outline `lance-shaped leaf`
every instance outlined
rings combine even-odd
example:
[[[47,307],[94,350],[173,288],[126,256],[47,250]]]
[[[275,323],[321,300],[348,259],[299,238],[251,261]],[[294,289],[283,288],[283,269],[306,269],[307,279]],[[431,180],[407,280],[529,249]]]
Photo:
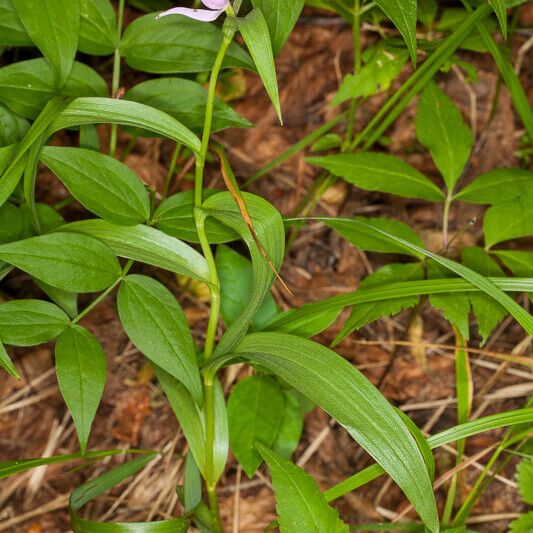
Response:
[[[128,226],[146,222],[150,215],[150,202],[148,194],[141,180],[129,167],[109,156],[94,151],[79,148],[57,147],[49,146],[42,150],[40,158],[59,178],[65,185],[76,199],[80,201],[85,207],[100,217],[113,223]]]
[[[85,235],[59,232],[34,237],[11,243],[0,245],[0,259],[55,287],[65,290],[83,293],[103,290],[113,284],[121,274],[120,265],[115,255],[108,246],[94,238]]]
[[[86,329],[74,324],[67,328],[58,338],[55,350],[55,364],[57,377],[61,393],[69,409],[75,424],[82,453],[85,452],[92,424],[105,387],[106,375],[106,359],[102,347],[94,336]]]
[[[259,445],[258,449],[268,466],[271,474],[276,500],[276,509],[279,516],[279,525],[281,533],[298,533],[304,531],[310,533],[348,533],[349,527],[339,518],[338,511],[330,507],[314,479],[306,473],[303,469],[289,461],[284,459],[264,446]]]
[[[20,380],[20,377],[18,373],[3,344],[0,339],[0,367],[1,367],[12,376]]]
[[[255,8],[245,17],[236,19],[237,25],[254,61],[255,65],[273,105],[279,120],[282,124],[282,120],[278,86],[273,54],[268,25],[262,12],[259,8]]]
[[[120,318],[126,332],[134,344],[145,356],[185,385],[199,405],[203,402],[202,384],[196,358],[196,352],[191,332],[184,313],[176,298],[161,284],[155,280],[146,276],[130,275],[123,281],[118,293],[118,309]]]
[[[40,300],[13,300],[8,302],[0,304],[0,340],[6,344],[18,346],[32,346],[47,342],[57,337],[67,326],[70,318],[58,307],[52,303]]]
[[[193,248],[179,240],[168,235],[156,229],[143,225],[138,225],[129,227],[121,226],[98,219],[92,219],[73,223],[61,227],[61,231],[79,233],[91,236],[105,243],[118,256],[148,264],[196,279],[208,282],[208,270],[205,258]]]
[[[26,31],[11,1],[12,0],[0,0],[0,46],[5,46],[9,47],[14,46],[31,46],[33,43]]]
[[[438,531],[438,517],[430,478],[422,455],[415,440],[395,410],[369,381],[347,361],[329,349],[311,341],[290,335],[275,333],[257,333],[246,336],[234,350],[234,355],[266,368],[290,384],[336,419],[350,434],[387,472],[400,486],[431,531]]]
[[[29,129],[29,123],[23,118],[11,111],[6,107],[0,103],[0,147],[8,146],[21,140]]]
[[[109,0],[80,0],[81,6],[81,18],[78,48],[81,52],[92,55],[110,55],[115,51],[117,19],[113,6]]]
[[[498,19],[504,38],[507,38],[507,6],[505,0],[487,0],[492,7]]]
[[[43,54],[54,67],[58,75],[58,86],[61,87],[66,81],[71,72],[78,45],[78,37],[80,26],[80,0],[11,0],[28,34]]]

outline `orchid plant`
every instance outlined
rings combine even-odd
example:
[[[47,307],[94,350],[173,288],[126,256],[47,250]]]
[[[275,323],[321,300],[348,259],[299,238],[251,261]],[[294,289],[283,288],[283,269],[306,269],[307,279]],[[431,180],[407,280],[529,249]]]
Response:
[[[403,6],[392,0],[309,1],[311,6],[334,11],[353,26],[354,70],[345,76],[331,105],[340,109],[337,115],[243,182],[237,179],[223,147],[213,139],[213,133],[231,127],[252,126],[216,94],[222,69],[243,68],[258,73],[281,124],[283,120],[274,59],[289,37],[304,7],[304,0],[252,0],[242,7],[240,0],[201,0],[205,9],[180,6],[136,18],[123,32],[125,0],[119,0],[117,14],[108,0],[0,0],[0,49],[10,63],[0,67],[0,281],[21,270],[46,298],[14,299],[0,304],[0,364],[13,379],[21,378],[7,346],[29,347],[54,341],[56,378],[78,434],[80,453],[0,462],[0,478],[59,461],[129,455],[127,462],[73,490],[69,504],[73,531],[185,531],[193,525],[203,532],[223,532],[217,487],[228,468],[229,450],[250,479],[266,463],[276,497],[277,520],[272,526],[288,533],[392,530],[396,524],[348,525],[331,503],[386,473],[400,488],[420,520],[407,524],[408,531],[466,531],[467,519],[503,453],[521,448],[530,436],[533,410],[529,401],[523,408],[482,417],[472,417],[472,383],[468,343],[471,337],[470,309],[477,319],[481,347],[504,317],[512,317],[529,335],[533,334],[533,316],[508,293],[533,293],[532,252],[506,248],[502,243],[531,236],[532,173],[525,169],[496,169],[463,186],[476,135],[448,95],[435,82],[438,72],[452,64],[467,68],[455,53],[473,33],[495,60],[528,136],[533,140],[533,117],[519,79],[489,32],[498,23],[507,36],[507,4],[495,0],[474,8],[465,0],[462,17],[442,30],[443,38],[435,47],[433,31],[439,11],[437,3],[409,1]],[[90,432],[106,384],[106,356],[97,336],[84,326],[84,319],[115,293],[117,313],[126,335],[148,362],[187,440],[184,481],[177,489],[181,506],[174,517],[150,523],[105,523],[83,517],[83,506],[151,463],[160,451],[91,449]],[[425,297],[451,324],[455,338],[457,425],[427,437],[406,414],[394,408],[366,376],[332,348],[368,323],[410,309],[412,322],[420,323]],[[276,282],[291,295],[280,270],[287,250],[305,223],[324,224],[364,252],[392,254],[401,258],[366,277],[357,291],[280,312],[270,290]],[[312,217],[320,196],[342,179],[357,188],[440,205],[442,247],[428,250],[415,230],[395,219]],[[375,462],[326,490],[292,460],[302,434],[306,403],[325,410]],[[292,217],[285,217],[266,199],[244,190],[307,146],[315,154],[307,163],[322,169],[317,185]],[[419,145],[429,152],[439,176],[439,184],[403,161],[376,149],[386,131],[417,95],[416,132]],[[155,191],[122,161],[140,137],[167,138],[174,146],[164,187]],[[471,494],[459,502],[457,473],[471,463],[463,461],[466,439],[483,431],[509,427]],[[194,335],[175,293],[152,275],[157,268],[208,288],[210,311],[204,335]],[[450,213],[460,201],[489,206],[483,221],[484,247],[464,247],[455,258],[452,252],[462,229],[450,225]],[[54,207],[37,201],[40,164],[46,166],[68,190],[68,200]],[[365,19],[379,25],[390,21],[405,41],[394,38],[362,51],[361,33]],[[452,473],[437,479],[433,449],[453,442],[457,447],[457,463]],[[114,58],[111,91],[97,71],[76,59],[77,53]],[[184,154],[195,158],[194,190],[172,193]],[[368,124],[361,124],[360,108],[368,98],[391,89],[389,98]],[[219,378],[236,365],[249,365],[251,374],[237,382],[227,399]],[[347,307],[350,312],[330,348],[309,339],[327,330]],[[121,90],[122,63],[135,70],[160,76]],[[216,191],[203,186],[205,165],[217,166],[221,185]],[[77,201],[88,215],[81,220],[66,221],[61,211]],[[415,67],[421,49],[426,59],[398,89],[397,78],[410,60]],[[32,46],[40,56],[18,62],[8,49]],[[96,125],[111,124],[110,148],[103,153]],[[62,146],[58,131],[77,130],[79,146]],[[441,513],[435,493],[444,480],[451,480]],[[118,127],[132,140],[119,147]],[[509,362],[530,365],[524,358],[508,357]],[[238,252],[244,243],[249,257]],[[223,24],[211,24],[225,14]]]

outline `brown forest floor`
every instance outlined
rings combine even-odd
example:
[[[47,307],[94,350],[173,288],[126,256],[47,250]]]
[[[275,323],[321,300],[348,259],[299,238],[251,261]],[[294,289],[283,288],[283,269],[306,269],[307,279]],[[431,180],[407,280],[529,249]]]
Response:
[[[109,371],[105,395],[93,427],[91,449],[138,447],[168,451],[135,479],[85,509],[86,517],[133,521],[175,516],[180,509],[173,487],[182,480],[185,441],[167,404],[120,326],[112,295],[82,322],[101,340],[108,356]],[[280,127],[256,76],[244,73],[248,93],[236,103],[237,110],[256,124],[253,130],[235,130],[219,135],[228,146],[237,175],[245,178],[333,115],[328,103],[338,87],[340,75],[351,69],[351,29],[340,20],[307,10],[277,62],[286,127]],[[451,328],[437,312],[424,308],[418,339],[452,347],[426,350],[427,371],[414,361],[413,350],[391,343],[406,339],[409,312],[367,326],[341,344],[338,351],[366,374],[395,405],[403,406],[421,428],[431,432],[455,425],[455,409],[446,400],[454,397],[454,366]],[[78,447],[73,424],[60,397],[53,368],[53,346],[45,345],[33,349],[15,350],[15,359],[23,380],[17,381],[0,372],[0,460],[76,452]],[[319,223],[304,229],[293,245],[282,272],[294,292],[293,300],[276,290],[275,297],[283,309],[356,289],[361,278],[393,257],[359,252]],[[498,74],[490,57],[461,51],[460,56],[477,66],[479,81],[468,86],[454,70],[438,78],[479,134],[467,181],[492,168],[516,165],[515,152],[522,132],[505,87],[496,95]],[[34,533],[69,532],[67,501],[70,491],[88,478],[108,470],[117,459],[102,461],[80,471],[67,464],[35,470],[0,482],[0,531]],[[306,416],[303,438],[294,457],[326,488],[369,464],[369,457],[323,413],[316,410]],[[327,192],[316,212],[346,216],[363,215],[396,217],[419,229],[429,249],[440,249],[440,215],[436,207],[423,202],[356,190],[341,183]],[[251,481],[239,472],[232,456],[220,487],[221,507],[227,532],[237,517],[240,532],[260,532],[275,518],[273,494],[264,469]],[[318,174],[316,169],[305,164],[300,154],[251,188],[272,202],[286,215],[292,214]],[[404,508],[406,501],[396,487],[381,478],[337,502],[343,518],[350,523],[376,522]],[[528,369],[510,367],[499,375],[489,393],[493,395],[481,415],[520,407],[524,396],[532,393],[533,375]],[[156,139],[141,139],[125,161],[149,183],[160,190],[171,155],[172,143]],[[427,153],[416,147],[413,103],[389,131],[392,144],[387,148],[436,180],[437,173]],[[521,512],[512,463],[482,498],[474,513],[481,515]],[[208,315],[207,304],[197,295],[181,288],[170,274],[143,268],[165,282],[181,300],[198,339],[202,338]],[[507,321],[493,335],[485,349],[505,353],[531,354],[522,330],[513,322]],[[475,391],[479,391],[500,367],[496,360],[472,353]],[[39,296],[26,276],[16,272],[4,284],[4,297]],[[42,170],[38,188],[42,201],[55,202],[65,197],[66,192],[54,177]],[[497,441],[501,432],[491,432],[469,439],[466,454],[473,455]],[[476,206],[452,211],[451,230],[458,230],[479,214]],[[440,473],[454,466],[453,450],[440,448],[435,454]],[[533,63],[525,58],[520,76],[533,101]],[[368,120],[386,97],[372,97],[358,116],[359,125]],[[481,227],[479,222],[462,234],[463,245],[480,243]],[[506,531],[506,520],[473,526],[479,531],[495,533]],[[468,492],[478,470],[471,467],[461,479],[461,494]],[[127,88],[140,80],[141,74],[125,69],[123,83]],[[93,66],[109,79],[111,63],[93,58]],[[533,5],[523,7],[522,24],[533,23]],[[65,214],[71,221],[84,213],[74,205]],[[208,184],[223,186],[213,167]],[[238,376],[228,372],[223,383],[228,389]],[[61,143],[75,144],[75,136],[62,133]],[[175,190],[191,188],[191,182],[181,178]],[[333,339],[335,327],[320,338],[325,344]],[[365,31],[365,45],[375,41],[377,34]],[[528,37],[515,37],[515,53]],[[494,98],[498,104],[493,119],[488,123]],[[102,143],[107,142],[108,129],[100,128]],[[119,140],[123,148],[129,140],[124,133]],[[406,66],[400,79],[408,77],[411,67]]]

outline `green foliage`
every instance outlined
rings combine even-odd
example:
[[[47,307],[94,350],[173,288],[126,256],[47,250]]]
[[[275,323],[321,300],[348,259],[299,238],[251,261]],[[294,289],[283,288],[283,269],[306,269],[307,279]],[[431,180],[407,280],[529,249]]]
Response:
[[[78,42],[78,48],[82,53],[101,56],[109,55],[114,52],[116,44],[116,28],[117,22],[115,12],[111,3],[107,0],[80,0],[80,30]]]

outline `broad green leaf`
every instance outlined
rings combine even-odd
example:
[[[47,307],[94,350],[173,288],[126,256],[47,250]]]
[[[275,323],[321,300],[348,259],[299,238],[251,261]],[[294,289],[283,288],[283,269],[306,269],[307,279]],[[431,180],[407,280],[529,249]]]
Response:
[[[527,170],[516,168],[502,168],[492,170],[478,177],[457,194],[453,199],[479,204],[495,204],[511,200],[525,195],[533,191],[533,172]]]
[[[186,457],[185,464],[185,468],[183,488],[183,501],[186,514],[195,509],[202,502],[202,482],[200,472],[194,458],[193,454],[189,452]]]
[[[280,377],[323,409],[339,422],[362,447],[381,465],[403,490],[430,530],[438,531],[438,520],[431,482],[422,456],[417,444],[408,429],[394,409],[371,383],[347,361],[327,348],[311,341],[290,335],[269,332],[247,335],[234,350],[234,355],[266,368]]]
[[[34,281],[49,298],[69,315],[69,317],[74,318],[78,315],[78,294],[73,292],[62,290],[47,284],[35,278]]]
[[[15,474],[24,472],[41,466],[61,463],[69,461],[82,459],[87,460],[103,458],[118,455],[122,455],[126,453],[147,453],[144,451],[129,449],[125,450],[120,449],[116,450],[89,451],[84,454],[80,453],[58,455],[49,457],[43,457],[28,459],[18,459],[4,462],[0,462],[0,480]]]
[[[509,533],[530,533],[533,529],[533,510],[523,514],[509,524]]]
[[[71,97],[87,96],[102,97],[107,96],[107,87],[105,81],[91,68],[83,63],[75,62],[70,75],[64,86],[59,91],[55,83],[54,71],[44,57],[11,64],[0,69],[0,101],[17,114],[29,119],[35,119],[47,103],[53,96],[60,95]]]
[[[73,223],[63,226],[60,230],[88,235],[102,241],[111,248],[116,255],[144,263],[207,282],[209,278],[207,264],[204,257],[193,248],[179,240],[168,235],[154,228],[142,225],[128,227],[120,226],[98,219],[92,219]]]
[[[58,87],[62,87],[68,78],[72,69],[78,45],[78,36],[80,28],[80,0],[11,0],[29,36],[46,58],[56,70],[58,78]]]
[[[267,23],[261,9],[256,7],[245,17],[236,19],[237,26],[248,48],[264,86],[271,100],[280,123],[283,123],[279,98],[279,94],[276,71],[274,61],[273,52]]]
[[[507,38],[507,8],[505,0],[487,0],[492,7],[498,19],[504,38]]]
[[[485,215],[483,225],[485,237],[485,244],[489,248],[500,242],[517,238],[533,236],[533,190],[527,194],[519,198],[494,205],[488,209]]]
[[[533,408],[525,408],[484,417],[458,425],[431,436],[427,440],[429,446],[432,449],[488,431],[507,426],[514,426],[522,424],[531,424],[533,421]],[[325,495],[328,501],[332,501],[351,491],[356,489],[375,479],[384,473],[383,468],[378,465],[372,465],[345,480],[326,491]]]
[[[177,380],[155,365],[154,370],[173,411],[182,429],[199,468],[205,478],[207,474],[206,470],[205,429],[205,415],[186,388]],[[218,480],[223,473],[227,460],[229,448],[228,425],[225,400],[222,388],[217,380],[215,384],[215,394],[214,417],[215,421],[214,442],[214,483]]]
[[[94,55],[110,55],[115,51],[116,29],[117,24],[115,12],[112,5],[109,0],[80,0],[80,10],[81,18],[78,48],[83,53]]]
[[[260,9],[264,16],[268,27],[274,55],[278,54],[287,40],[293,29],[300,15],[306,0],[252,0],[252,6]]]
[[[226,326],[231,325],[243,312],[250,298],[253,285],[253,270],[251,261],[229,247],[222,245],[217,248],[216,257],[216,264],[220,282],[221,296],[221,314]],[[270,322],[278,312],[276,304],[271,294],[267,293],[261,306],[252,320],[250,326],[256,330],[260,330]]]
[[[452,101],[435,83],[429,82],[422,93],[418,105],[416,121],[417,136],[421,143],[430,150],[434,163],[442,175],[448,190],[451,194],[469,159],[473,143],[473,136],[470,129],[463,120],[461,114]]]
[[[18,240],[21,236],[23,229],[23,223],[21,211],[14,205],[10,203],[6,203],[0,207],[0,244],[7,243]]]
[[[196,358],[196,352],[191,332],[184,313],[176,298],[159,282],[146,276],[130,275],[122,283],[118,292],[118,308],[120,319],[131,341],[146,357],[184,384],[199,405],[203,402],[202,384]]]
[[[517,466],[517,479],[518,481],[520,494],[524,502],[529,505],[533,505],[533,460],[524,460]]]
[[[4,346],[0,339],[0,365],[7,373],[16,378],[21,379]]]
[[[385,154],[368,152],[336,154],[320,157],[313,157],[305,159],[310,163],[324,168],[336,176],[341,177],[351,184],[366,190],[385,192],[408,198],[420,198],[432,201],[442,201],[445,197],[435,184],[418,171],[397,157]]]
[[[45,343],[57,337],[67,326],[70,318],[54,304],[39,300],[24,300],[20,299],[0,304],[0,340],[6,344],[18,346],[32,346]]]
[[[28,131],[29,127],[29,123],[23,118],[17,115],[0,103],[0,147],[4,147],[20,141]]]
[[[395,50],[378,49],[369,61],[355,74],[349,74],[345,76],[339,89],[331,103],[332,106],[336,106],[350,99],[375,95],[388,89],[393,81],[397,78],[408,59],[408,53],[404,50],[399,49]]]
[[[148,194],[141,180],[129,167],[109,156],[90,150],[75,148],[47,146],[41,151],[41,159],[67,187],[73,196],[88,209],[105,220],[121,225],[130,226],[147,221],[150,216],[150,202]]]
[[[35,206],[41,225],[41,233],[49,233],[59,228],[66,223],[60,213],[47,204],[37,203]],[[23,225],[22,238],[26,238],[39,235],[35,230],[33,224],[32,213],[27,205],[24,204],[19,208],[22,216]]]
[[[526,277],[533,277],[533,252],[504,250],[495,250],[490,252],[497,256],[515,276]]]
[[[249,249],[252,261],[253,273],[253,287],[246,307],[241,314],[226,331],[217,346],[215,353],[219,355],[228,352],[246,333],[251,322],[262,304],[274,281],[275,277],[272,267],[278,272],[283,260],[285,244],[285,234],[283,222],[281,215],[272,205],[262,198],[248,193],[243,193],[243,197],[253,223],[256,235],[272,265],[269,265],[259,250],[257,245],[233,198],[230,193],[219,193],[205,200],[203,206],[208,215],[223,223],[241,235]]]
[[[57,340],[55,351],[55,367],[60,391],[71,414],[77,431],[81,452],[85,453],[92,424],[104,390],[106,378],[106,357],[100,344],[90,332],[80,326],[73,324],[63,331]]]
[[[405,247],[399,246],[392,241],[386,242],[378,235],[373,235],[366,231],[364,227],[358,227],[358,223],[363,223],[376,229],[394,235],[407,241],[417,246],[422,246],[422,241],[415,231],[405,224],[394,219],[355,217],[351,220],[337,219],[331,219],[325,220],[326,224],[333,229],[352,244],[365,251],[387,253],[403,254],[407,253],[418,258],[422,257],[419,252],[411,250],[407,251]]]
[[[470,312],[470,301],[467,294],[434,294],[429,296],[429,301],[432,306],[442,311],[445,318],[458,329],[463,337],[468,340],[470,337],[469,316]],[[434,279],[445,278],[449,275],[447,270],[443,265],[430,261],[428,265],[428,279]]]
[[[228,401],[228,419],[231,450],[247,475],[251,479],[263,461],[256,448],[256,444],[262,444],[268,448],[272,447],[281,426],[281,422],[285,404],[284,394],[276,380],[269,376],[259,375],[254,375],[239,382],[234,388]]]
[[[200,149],[200,141],[192,132],[177,120],[163,112],[145,105],[129,101],[110,98],[78,98],[68,105],[50,126],[50,134],[62,129],[89,124],[109,123],[141,128],[184,144],[197,153]]]
[[[0,0],[0,46],[30,46],[33,44],[26,31],[11,1],[12,0]]]
[[[137,19],[127,27],[121,42],[120,50],[128,65],[135,69],[157,74],[167,74],[210,71],[213,66],[217,52],[222,42],[222,31],[214,25],[193,20],[177,15],[156,20],[156,15],[152,13]],[[253,68],[253,64],[248,54],[233,42],[227,52],[223,65],[226,68],[230,67]]]
[[[190,80],[179,78],[158,78],[137,84],[125,94],[124,98],[161,110],[178,120],[191,130],[197,132],[201,132],[204,124],[207,101],[207,91],[202,85]],[[229,127],[248,127],[252,124],[238,114],[220,98],[216,96],[214,105],[212,131],[217,132]]]
[[[194,191],[182,191],[164,200],[156,210],[153,219],[157,228],[169,235],[190,242],[199,243],[199,240],[194,219]],[[220,222],[212,218],[207,218],[205,226],[206,232],[209,242],[213,244],[225,243],[237,240],[239,237],[237,233]],[[222,191],[210,189],[204,189],[203,194],[204,200]]]
[[[34,237],[11,243],[0,245],[0,259],[55,287],[65,290],[83,293],[103,290],[113,284],[121,274],[120,264],[110,248],[101,242],[86,235],[58,232]]]
[[[333,346],[338,344],[354,331],[377,319],[397,314],[402,310],[414,307],[419,301],[419,296],[410,296],[403,298],[397,298],[379,302],[372,302],[358,305],[352,308],[350,316],[344,324],[341,330],[333,342]],[[399,264],[392,263],[383,267],[362,280],[358,288],[363,290],[367,288],[377,287],[397,282],[416,280],[422,279],[423,275],[423,268],[421,263]]]
[[[469,299],[474,313],[478,322],[479,333],[482,337],[482,341],[481,345],[485,344],[492,331],[507,314],[505,309],[486,294],[470,294]],[[462,253],[462,260],[464,265],[481,274],[488,277],[503,277],[506,275],[496,262],[481,248],[474,247],[464,249]]]
[[[278,433],[272,446],[273,451],[285,459],[289,459],[295,451],[299,443],[303,428],[304,420],[303,422],[302,408],[295,393],[290,390],[283,391],[285,400],[285,404]]]
[[[391,20],[403,36],[409,50],[413,64],[416,66],[417,60],[416,25],[417,17],[417,0],[405,0],[401,2],[398,0],[376,0],[376,3]]]
[[[336,509],[329,506],[314,479],[306,473],[303,469],[289,461],[282,458],[264,446],[258,446],[259,450],[270,470],[276,498],[276,509],[279,516],[279,525],[281,533],[299,533],[304,531],[310,533],[349,533],[349,526],[342,522]]]

